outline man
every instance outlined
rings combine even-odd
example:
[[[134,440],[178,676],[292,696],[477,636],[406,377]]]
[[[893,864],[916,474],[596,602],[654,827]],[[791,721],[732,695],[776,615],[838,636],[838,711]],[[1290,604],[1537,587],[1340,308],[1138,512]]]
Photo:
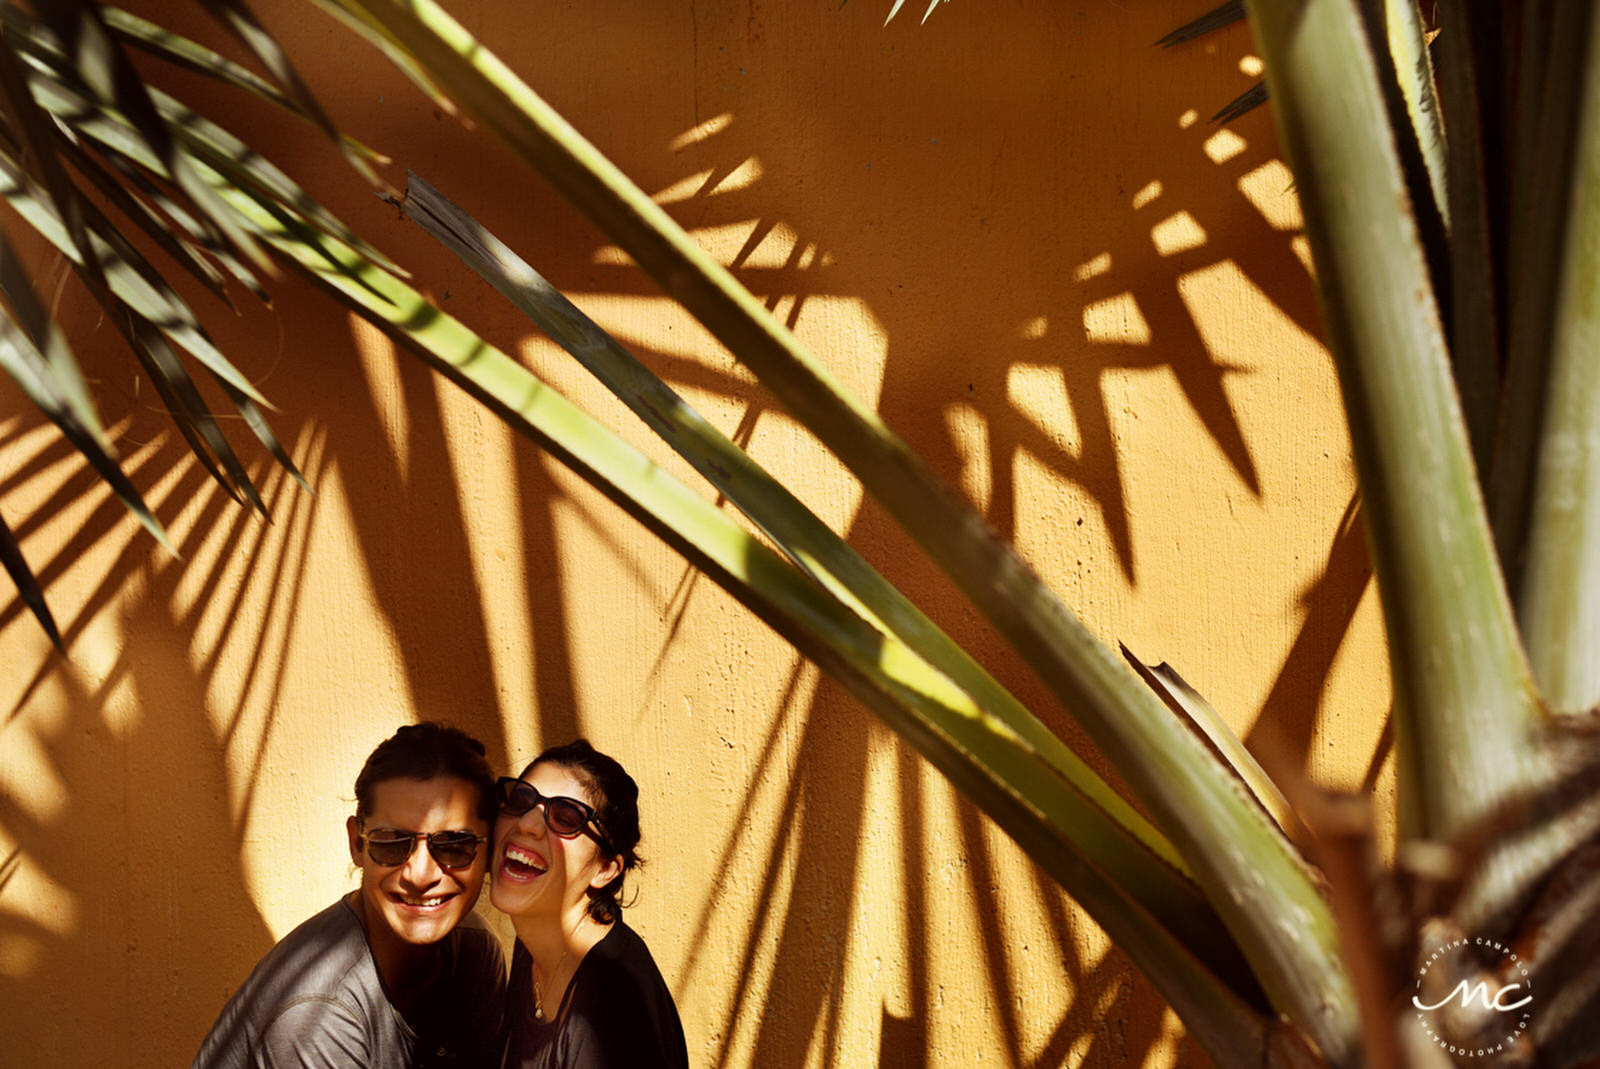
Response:
[[[356,782],[357,810],[346,823],[352,860],[361,870],[361,887],[289,932],[262,960],[224,1008],[193,1061],[192,1069],[407,1069],[414,1067],[496,1065],[505,976],[504,956],[499,943],[472,914],[487,869],[487,841],[495,810],[492,775],[481,743],[455,728],[426,723],[403,727],[369,756]]]

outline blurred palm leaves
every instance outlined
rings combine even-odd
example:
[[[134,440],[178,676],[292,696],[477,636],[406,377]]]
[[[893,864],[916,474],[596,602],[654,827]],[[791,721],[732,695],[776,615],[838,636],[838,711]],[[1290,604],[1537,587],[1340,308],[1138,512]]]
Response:
[[[780,486],[462,212],[415,182],[405,205],[626,400],[764,534],[758,539],[410,288],[401,272],[229,131],[141,80],[124,50],[133,48],[285,107],[340,145],[368,180],[372,153],[340,136],[242,2],[214,0],[205,7],[258,60],[266,78],[117,8],[55,0],[35,13],[0,6],[0,187],[18,218],[67,259],[142,364],[196,456],[241,505],[264,506],[201,388],[213,389],[287,471],[295,468],[265,421],[266,400],[212,343],[195,314],[119,226],[162,248],[202,285],[225,296],[232,282],[260,297],[272,262],[304,273],[600,488],[823,666],[948,775],[1089,910],[1170,1001],[1219,1065],[1400,1064],[1408,1026],[1393,1014],[1421,941],[1442,929],[1514,939],[1534,916],[1558,916],[1565,932],[1592,929],[1593,895],[1562,893],[1563,859],[1593,840],[1600,818],[1582,774],[1595,766],[1578,717],[1552,723],[1543,706],[1584,714],[1600,703],[1591,614],[1600,602],[1600,532],[1585,524],[1600,468],[1571,443],[1593,438],[1600,361],[1592,344],[1600,74],[1591,42],[1600,23],[1580,0],[1527,4],[1518,49],[1496,43],[1512,14],[1445,4],[1447,78],[1435,98],[1415,4],[1319,0],[1256,0],[1251,7],[1286,152],[1295,170],[1350,421],[1392,651],[1403,819],[1399,868],[1383,870],[1361,810],[1278,788],[1175,671],[1106,650],[990,528],[659,208],[490,53],[429,0],[324,0],[323,5],[438,99],[453,101],[535,167],[693,314],[850,467],[1078,718],[1131,790],[1138,809],[1119,798],[1029,712]],[[0,362],[158,539],[162,529],[121,471],[72,353],[22,268],[9,235],[0,235]],[[1575,938],[1560,940],[1541,962],[1548,985],[1592,993],[1596,979]],[[61,638],[10,527],[0,518],[0,556],[53,641]],[[1543,1014],[1532,1038],[1547,1052],[1590,1052],[1584,1012]],[[1230,4],[1178,33],[1181,40],[1239,17]],[[1318,873],[1284,830],[1313,831]],[[1456,117],[1446,146],[1439,112]],[[1477,472],[1489,468],[1489,512]]]
[[[894,19],[904,5],[905,0],[894,0],[885,20],[885,24]],[[948,0],[931,0],[922,16],[922,21],[926,22],[941,2],[948,2]]]
[[[213,385],[233,414],[288,471],[301,478],[266,420],[267,401],[214,344],[192,308],[134,244],[133,232],[153,242],[206,287],[228,301],[226,278],[264,299],[259,273],[269,267],[257,227],[222,197],[222,190],[240,191],[274,212],[348,241],[376,256],[276,168],[223,129],[143,81],[125,51],[130,45],[273,101],[334,134],[326,117],[243,3],[213,2],[207,8],[250,47],[277,80],[270,83],[216,53],[122,10],[76,0],[51,0],[34,15],[8,3],[0,7],[0,101],[6,123],[0,133],[0,189],[20,221],[57,248],[126,342],[196,456],[234,499],[265,514],[261,498],[196,376]],[[17,261],[10,235],[0,235],[0,289],[8,315],[0,320],[0,360],[25,393],[60,429],[147,528],[165,545],[163,528],[117,465],[115,446],[100,422],[73,352]],[[10,529],[0,529],[0,555],[31,609],[57,644],[60,638],[38,584]],[[363,148],[345,141],[347,155],[370,177]],[[114,206],[122,219],[114,222],[98,205]]]
[[[1245,19],[1246,13],[1243,0],[1227,0],[1227,2],[1157,39],[1156,46],[1167,48],[1186,43]],[[1212,121],[1226,123],[1245,114],[1267,101],[1268,93],[1265,80],[1253,85],[1213,114]]]
[[[1333,885],[1327,898],[1264,809],[1277,792],[1241,788],[1266,779],[1231,742],[1188,726],[1212,721],[1174,672],[1148,669],[1175,710],[1139,686],[969,508],[944,493],[892,432],[840,391],[806,351],[644,195],[441,10],[416,0],[404,7],[362,3],[365,20],[554,183],[737,356],[843,459],[1081,720],[1151,817],[1157,839],[1125,823],[1109,855],[1176,851],[1181,873],[1217,912],[1251,977],[1165,920],[1121,877],[1107,887],[1060,855],[1090,856],[1091,846],[1038,811],[1044,785],[1061,776],[1089,798],[1098,790],[1049,757],[1032,719],[955,671],[952,662],[864,594],[722,487],[818,583],[831,589],[890,644],[924,660],[844,667],[820,649],[850,623],[806,624],[797,612],[758,612],[853,685],[864,701],[932,759],[1085,903],[1167,996],[1220,1064],[1359,1064],[1412,1058],[1410,1016],[1393,1014],[1413,960],[1441,926],[1508,939],[1526,930],[1528,907],[1567,855],[1595,834],[1595,805],[1560,772],[1587,743],[1544,715],[1539,695],[1549,676],[1529,677],[1473,465],[1472,410],[1463,421],[1447,354],[1473,351],[1467,324],[1441,331],[1438,305],[1484,310],[1473,274],[1454,270],[1466,208],[1472,184],[1455,178],[1472,138],[1452,136],[1447,183],[1439,111],[1469,119],[1501,108],[1498,98],[1435,96],[1415,5],[1386,13],[1345,0],[1254,4],[1252,11],[1289,157],[1306,192],[1308,228],[1346,399],[1393,651],[1402,802],[1402,873],[1383,873],[1368,831],[1312,800],[1305,810]],[[1480,274],[1533,269],[1569,281],[1546,288],[1512,282],[1511,294],[1561,293],[1566,319],[1549,325],[1553,337],[1576,338],[1589,310],[1582,283],[1593,265],[1585,198],[1540,197],[1542,245],[1478,264]],[[1542,117],[1528,147],[1553,165],[1529,174],[1563,185],[1595,139],[1581,108],[1550,106],[1588,68],[1584,58],[1528,80],[1529,114]],[[1574,560],[1580,606],[1600,602],[1584,552],[1600,535],[1569,522],[1534,556]],[[884,695],[910,680],[958,684],[944,708],[978,732],[953,735],[939,711]],[[1596,496],[1570,459],[1531,497],[1549,509]],[[1543,1016],[1531,1037],[1545,1050],[1582,1051],[1582,1012]],[[546,309],[529,313],[582,360],[606,344]],[[1595,27],[1584,4],[1557,5],[1566,57]],[[1481,38],[1500,14],[1454,9],[1445,20],[1463,42]],[[1587,408],[1535,433],[1560,461]],[[755,577],[719,577],[755,607],[764,601]],[[1551,657],[1581,676],[1581,642],[1554,645]],[[1485,65],[1454,55],[1447,62],[1503,86]],[[1464,173],[1501,167],[1501,158],[1482,148]],[[1560,364],[1580,384],[1591,366],[1576,354]],[[1600,694],[1579,690],[1562,708],[1592,709]],[[1592,901],[1566,897],[1562,910],[1592,917]],[[1574,990],[1593,991],[1590,975],[1568,966]],[[1358,1004],[1353,977],[1376,985]],[[1329,911],[1346,922],[1337,950]],[[473,264],[493,278],[507,260]],[[1526,371],[1503,378],[1500,393],[1525,380]],[[1516,596],[1527,629],[1529,601]]]

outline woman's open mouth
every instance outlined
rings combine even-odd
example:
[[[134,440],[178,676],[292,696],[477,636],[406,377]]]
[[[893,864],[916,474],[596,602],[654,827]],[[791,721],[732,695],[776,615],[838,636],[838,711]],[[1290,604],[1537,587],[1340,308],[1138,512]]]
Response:
[[[543,874],[547,869],[547,862],[537,854],[514,845],[509,844],[504,848],[502,868],[504,874],[514,879],[529,880]]]

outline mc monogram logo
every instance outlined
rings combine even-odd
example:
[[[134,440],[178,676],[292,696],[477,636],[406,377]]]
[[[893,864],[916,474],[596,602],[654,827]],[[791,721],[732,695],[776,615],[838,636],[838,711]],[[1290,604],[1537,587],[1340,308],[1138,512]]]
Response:
[[[1426,958],[1418,972],[1416,991],[1411,1000],[1422,1028],[1432,1041],[1459,1059],[1491,1061],[1512,1050],[1524,1036],[1532,1015],[1534,998],[1528,966],[1510,948],[1492,939],[1461,938],[1442,944]]]

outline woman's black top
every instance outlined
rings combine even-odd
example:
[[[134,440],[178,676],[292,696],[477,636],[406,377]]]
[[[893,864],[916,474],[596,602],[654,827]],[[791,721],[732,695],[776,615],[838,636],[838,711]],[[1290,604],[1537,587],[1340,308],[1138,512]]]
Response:
[[[507,1006],[508,1038],[505,1069],[688,1069],[686,1039],[672,996],[643,940],[619,919],[579,964],[559,1011],[546,1007],[546,1022],[534,1018],[535,1001],[530,954],[519,942],[514,950]]]

